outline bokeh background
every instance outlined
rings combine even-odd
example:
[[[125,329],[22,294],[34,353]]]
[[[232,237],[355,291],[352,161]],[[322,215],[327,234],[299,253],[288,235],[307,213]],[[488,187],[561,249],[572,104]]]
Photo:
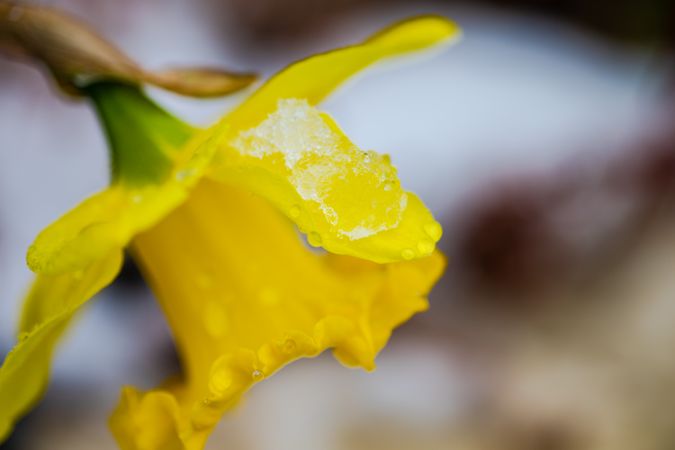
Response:
[[[204,63],[271,74],[294,59],[359,40],[390,22],[418,13],[439,13],[457,20],[466,31],[462,42],[439,56],[368,73],[323,105],[362,148],[391,153],[405,186],[419,193],[445,225],[442,247],[450,262],[446,275],[431,295],[431,310],[402,327],[378,359],[378,371],[368,374],[342,368],[328,355],[295,363],[255,388],[241,407],[223,420],[207,447],[249,450],[441,450],[675,450],[675,254],[675,5],[669,0],[364,1],[360,0],[54,0],[33,3],[60,7],[84,19],[147,68]],[[88,104],[63,97],[36,68],[0,58],[0,356],[12,347],[19,301],[31,277],[23,262],[26,249],[37,232],[68,208],[107,184],[107,159],[104,139]],[[2,450],[115,448],[105,422],[123,383],[150,388],[178,369],[169,331],[135,267],[128,265],[115,283],[87,307],[59,350],[50,387],[42,404],[23,421]],[[152,95],[171,110],[197,124],[210,124],[242,97],[197,102],[152,89]]]

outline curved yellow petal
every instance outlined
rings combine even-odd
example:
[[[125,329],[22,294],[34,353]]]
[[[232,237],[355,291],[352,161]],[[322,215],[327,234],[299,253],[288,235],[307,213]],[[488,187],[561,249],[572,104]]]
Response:
[[[313,107],[349,76],[383,58],[432,46],[458,35],[459,30],[455,24],[441,17],[427,16],[402,22],[379,33],[361,44],[312,57],[294,64],[274,77],[249,99],[210,131],[214,136],[212,144],[218,148],[210,174],[212,178],[244,187],[268,199],[307,234],[311,244],[335,253],[354,256],[381,263],[400,261],[430,256],[441,236],[441,228],[427,209],[415,195],[404,190],[387,155],[362,150],[350,141],[330,116]]]
[[[316,105],[350,77],[378,61],[390,57],[425,49],[459,37],[461,30],[455,23],[443,17],[430,15],[416,17],[402,21],[382,30],[362,43],[316,55],[292,64],[267,81],[261,88],[231,114],[224,119],[235,129],[246,129],[256,126],[269,114],[276,110],[278,99],[304,99],[311,105]]]
[[[55,346],[76,310],[114,279],[120,268],[122,257],[121,252],[115,251],[80,271],[61,275],[38,275],[31,290],[26,299],[22,316],[18,343],[5,359],[0,371],[0,443],[8,436],[16,420],[28,410],[38,399],[46,387],[52,354]]]
[[[213,146],[203,144],[203,140],[208,139],[208,135],[200,134],[182,150],[165,180],[157,184],[131,185],[124,183],[115,183],[109,188],[89,198],[42,231],[28,250],[27,261],[30,268],[37,273],[58,274],[83,268],[115,249],[123,248],[138,233],[152,226],[187,198],[192,187],[200,179],[212,156]]]
[[[392,330],[415,313],[427,309],[425,296],[442,271],[444,260],[439,253],[419,260],[382,265],[349,257],[311,252],[303,245],[292,225],[265,200],[240,189],[204,180],[195,189],[190,199],[155,227],[141,235],[134,242],[134,249],[157,295],[174,334],[185,372],[182,378],[146,394],[127,388],[111,420],[111,428],[124,449],[149,450],[169,447],[180,440],[178,448],[200,449],[222,414],[234,405],[246,390],[295,359],[315,356],[329,347],[343,364],[373,369],[375,356],[385,344]]]
[[[314,246],[320,246],[333,253],[350,255],[380,263],[392,262],[430,256],[443,230],[417,196],[404,190],[388,157],[371,151],[362,151],[347,138],[328,115],[321,113],[301,100],[281,100],[278,109],[257,127],[240,133],[220,143],[221,156],[210,176],[226,183],[234,183],[266,198],[296,224]]]
[[[93,196],[43,231],[28,251],[27,263],[37,273],[57,274],[83,267],[115,248],[126,245],[135,234],[148,228],[185,200],[190,188],[201,176],[217,148],[223,149],[213,175],[222,179],[242,179],[257,192],[269,198],[313,238],[312,242],[334,252],[353,255],[379,262],[386,262],[425,256],[431,253],[441,231],[426,209],[415,197],[402,191],[394,169],[386,158],[371,152],[362,152],[345,137],[329,117],[303,105],[313,104],[319,101],[346,78],[381,58],[424,48],[446,40],[458,34],[456,25],[440,17],[427,16],[403,22],[381,32],[359,45],[316,56],[293,65],[272,79],[214,129],[199,134],[178,155],[179,160],[165,180],[151,184],[116,183],[109,189]],[[280,155],[260,159],[250,139],[259,141],[266,127],[246,129],[245,124],[256,124],[279,109],[282,99],[299,102],[301,112],[309,114],[310,121],[291,123],[289,137],[304,140],[314,149],[325,141],[312,142],[315,132],[328,132],[328,144],[335,144],[328,158],[307,158],[290,168],[279,164]],[[314,182],[325,167],[332,172],[329,182],[316,186]],[[267,126],[274,128],[279,120],[288,122],[288,114],[282,110]],[[136,100],[134,104],[145,111],[162,111]],[[159,114],[163,119],[161,126],[169,132],[174,122]],[[423,232],[424,227],[436,231],[430,235]],[[118,110],[127,103],[114,104]],[[114,136],[124,136],[123,130]],[[319,191],[332,191],[325,195]]]
[[[151,395],[143,395],[131,387],[123,387],[119,404],[110,419],[110,426],[115,432],[115,437],[119,446],[123,450],[181,450],[185,448],[179,433],[179,408],[174,396],[166,392],[156,392]]]

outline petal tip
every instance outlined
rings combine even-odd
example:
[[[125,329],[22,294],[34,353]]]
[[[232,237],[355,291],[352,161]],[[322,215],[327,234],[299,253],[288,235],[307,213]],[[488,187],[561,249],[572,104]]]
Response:
[[[403,20],[388,27],[371,37],[367,42],[379,43],[384,45],[402,48],[417,49],[421,49],[445,42],[453,42],[461,37],[462,31],[459,25],[455,22],[443,16],[437,15],[422,15]]]

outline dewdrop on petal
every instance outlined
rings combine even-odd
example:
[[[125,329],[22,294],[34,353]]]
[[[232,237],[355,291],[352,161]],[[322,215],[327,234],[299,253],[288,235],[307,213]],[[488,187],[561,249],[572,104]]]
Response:
[[[304,99],[280,99],[277,105],[277,109],[256,127],[240,132],[230,144],[242,155],[260,159],[286,175],[302,199],[308,201],[320,210],[333,231],[338,235],[353,240],[361,239],[398,226],[407,205],[407,195],[397,181],[396,170],[389,162],[389,158],[371,151],[363,151],[346,139],[329,116],[313,107]],[[293,205],[289,213],[293,218],[300,215],[300,208]],[[318,235],[313,235],[311,241],[320,246]]]

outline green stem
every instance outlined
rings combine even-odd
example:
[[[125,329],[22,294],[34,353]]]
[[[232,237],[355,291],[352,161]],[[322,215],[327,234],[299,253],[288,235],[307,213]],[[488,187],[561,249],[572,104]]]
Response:
[[[193,128],[167,112],[152,101],[136,86],[112,82],[98,82],[87,87],[86,92],[92,100],[108,139],[110,151],[112,179],[113,183],[122,183],[135,185],[156,184],[164,179],[170,172],[175,156],[194,132]]]

